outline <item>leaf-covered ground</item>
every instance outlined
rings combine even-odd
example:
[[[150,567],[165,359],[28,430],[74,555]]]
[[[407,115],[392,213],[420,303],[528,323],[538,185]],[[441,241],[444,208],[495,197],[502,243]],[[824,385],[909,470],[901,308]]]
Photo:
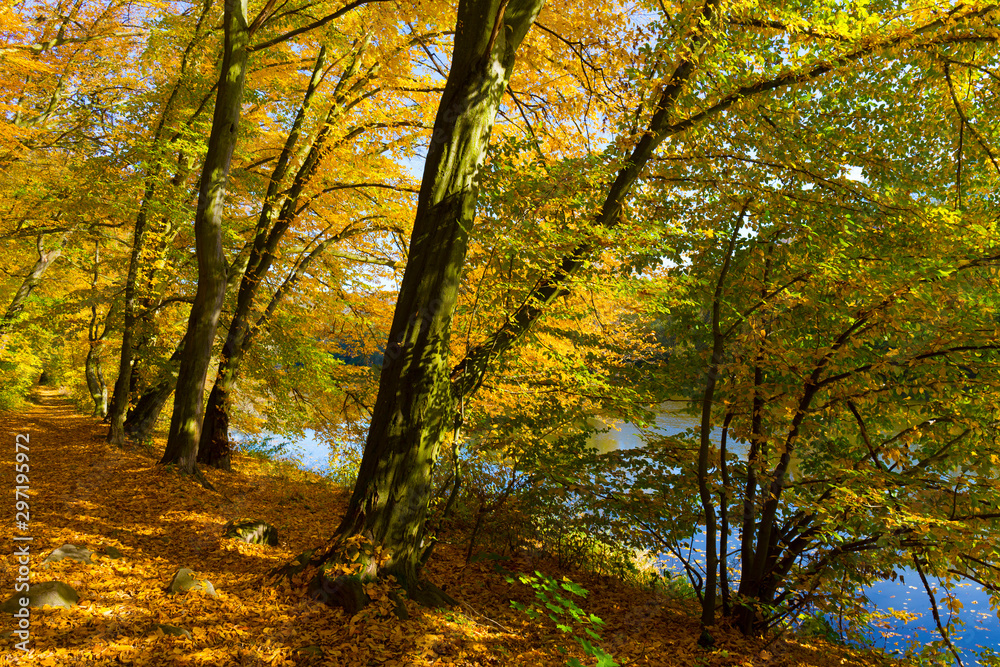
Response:
[[[254,459],[236,458],[236,473],[206,472],[218,492],[211,492],[157,465],[150,453],[112,448],[103,442],[106,427],[82,415],[53,391],[40,391],[36,402],[16,413],[0,414],[5,436],[0,451],[0,480],[6,500],[0,513],[5,556],[0,561],[0,602],[13,595],[16,566],[13,556],[15,435],[30,435],[31,541],[32,583],[58,579],[71,585],[81,597],[77,608],[31,610],[31,655],[13,649],[11,617],[0,618],[3,658],[19,665],[528,665],[563,665],[574,654],[586,664],[593,664],[555,624],[533,621],[510,607],[510,600],[531,601],[532,589],[508,582],[487,562],[466,565],[462,548],[442,543],[428,565],[426,574],[461,603],[452,610],[429,610],[407,602],[410,620],[398,621],[383,589],[371,588],[375,603],[353,617],[265,583],[265,572],[326,539],[336,528],[347,494],[306,474]],[[780,639],[766,646],[720,629],[714,651],[697,648],[698,624],[685,605],[582,572],[559,572],[552,563],[522,559],[504,563],[509,570],[569,577],[591,591],[580,606],[605,620],[603,645],[621,665],[706,666],[878,665],[878,658],[817,642],[801,643]],[[255,517],[272,523],[279,530],[279,547],[256,546],[221,538],[223,524],[236,517]],[[94,566],[64,560],[47,569],[38,568],[46,555],[66,542],[97,551],[110,545],[122,552],[122,558],[94,557]],[[163,592],[175,570],[186,566],[213,583],[219,595],[215,598],[196,592],[172,597]],[[189,628],[193,639],[164,635],[154,623]]]

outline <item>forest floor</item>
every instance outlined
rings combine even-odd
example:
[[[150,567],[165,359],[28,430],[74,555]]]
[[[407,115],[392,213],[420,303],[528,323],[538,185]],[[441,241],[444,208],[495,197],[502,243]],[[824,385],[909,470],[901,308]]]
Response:
[[[466,564],[462,548],[441,543],[425,572],[460,603],[453,609],[431,610],[407,602],[410,619],[399,621],[384,598],[352,617],[305,598],[298,592],[265,583],[265,573],[331,536],[346,505],[347,493],[313,475],[257,459],[236,457],[233,472],[205,471],[217,491],[209,492],[186,478],[157,466],[151,452],[114,448],[103,442],[107,426],[76,412],[73,405],[54,390],[38,390],[34,401],[15,413],[0,414],[4,441],[0,449],[0,481],[6,501],[0,512],[4,556],[0,560],[0,602],[13,595],[17,567],[13,555],[15,435],[30,437],[30,518],[31,582],[61,580],[81,595],[78,607],[31,609],[30,655],[13,648],[11,616],[0,617],[0,658],[25,666],[144,665],[565,665],[568,657],[578,656],[584,665],[595,663],[550,622],[533,621],[510,606],[510,600],[531,601],[532,589],[511,583],[488,562]],[[590,591],[580,606],[605,620],[602,645],[622,665],[676,666],[816,666],[889,664],[875,653],[854,651],[817,640],[751,641],[720,627],[712,651],[697,647],[699,629],[693,605],[582,572],[561,572],[553,563],[514,559],[505,563],[507,570],[570,578]],[[239,516],[268,520],[279,531],[279,547],[251,545],[220,537],[224,523]],[[219,597],[198,593],[170,596],[163,590],[179,567],[188,567],[213,583]],[[123,557],[94,556],[93,566],[64,559],[45,570],[39,567],[44,556],[66,543],[96,551],[115,546]],[[168,636],[153,627],[158,623],[188,628],[193,638]]]

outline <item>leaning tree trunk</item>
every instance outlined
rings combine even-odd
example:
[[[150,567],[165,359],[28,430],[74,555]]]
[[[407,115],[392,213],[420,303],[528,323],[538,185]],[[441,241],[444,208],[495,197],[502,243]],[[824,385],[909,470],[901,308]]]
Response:
[[[126,435],[131,439],[141,442],[148,440],[152,435],[157,422],[165,404],[176,388],[179,363],[186,345],[186,339],[182,339],[167,362],[167,366],[161,373],[153,387],[145,392],[128,412],[124,427]]]
[[[474,222],[477,193],[476,180],[484,160],[495,117],[514,65],[516,51],[545,0],[460,0],[458,10],[452,66],[439,107],[425,165],[407,264],[395,310],[375,407],[356,486],[337,535],[341,539],[364,534],[389,555],[380,573],[393,575],[414,600],[431,603],[448,598],[418,581],[424,526],[431,489],[431,469],[445,435],[453,428],[454,410],[449,373],[449,335],[469,233]],[[326,579],[322,571],[312,583],[313,594],[327,602],[343,604],[343,588],[357,588],[354,578]],[[361,579],[380,574],[374,558],[364,561]],[[336,547],[318,557],[320,563],[341,557]]]
[[[197,460],[200,463],[231,471],[231,447],[229,439],[229,395],[234,385],[241,361],[251,342],[252,310],[257,293],[269,269],[278,246],[295,215],[298,197],[318,164],[329,129],[325,124],[296,174],[291,188],[281,193],[281,188],[312,101],[322,79],[326,48],[321,47],[304,97],[271,175],[259,217],[245,272],[241,280],[233,315],[222,350],[217,373],[206,407]],[[341,84],[355,73],[361,58],[356,58],[341,79]]]
[[[166,450],[160,462],[173,464],[186,473],[196,475],[196,460],[202,420],[205,381],[211,357],[212,347],[225,294],[227,270],[222,243],[222,217],[232,155],[236,144],[248,54],[249,31],[246,16],[245,0],[226,0],[224,12],[225,37],[223,58],[212,128],[201,178],[198,206],[194,223],[198,272],[198,286],[189,318],[185,348],[179,370],[173,411]]]
[[[10,328],[14,320],[23,310],[26,302],[40,282],[43,275],[51,265],[61,255],[66,239],[64,235],[57,247],[46,250],[44,246],[44,235],[39,235],[37,241],[38,258],[25,277],[8,307],[0,320],[0,334]]]
[[[91,316],[88,332],[89,349],[85,362],[85,375],[89,392],[94,403],[94,408],[92,416],[104,418],[108,411],[108,393],[102,367],[103,356],[102,351],[103,341],[108,331],[108,313],[105,317],[103,333],[98,334],[98,329],[97,286],[99,281],[100,241],[95,241],[94,266],[91,285]]]
[[[218,375],[207,402],[197,462],[227,470],[231,469],[231,443],[229,437],[229,394],[235,383],[240,363],[259,332],[270,323],[279,305],[315,260],[343,237],[339,234],[325,240],[315,247],[292,271],[273,295],[264,311],[252,327],[245,321],[239,325],[245,330],[238,339],[231,335],[238,322],[235,316],[223,348]]]
[[[146,441],[152,436],[154,428],[167,401],[174,390],[176,383],[175,376],[159,381],[155,386],[140,397],[133,408],[129,410],[124,426],[125,433],[130,439],[140,442]]]

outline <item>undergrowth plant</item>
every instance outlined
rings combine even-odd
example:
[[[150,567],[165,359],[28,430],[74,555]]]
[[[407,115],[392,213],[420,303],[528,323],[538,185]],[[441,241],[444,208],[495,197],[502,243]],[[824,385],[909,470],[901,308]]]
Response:
[[[533,588],[537,602],[525,605],[516,601],[511,601],[511,607],[524,613],[533,620],[545,616],[551,620],[561,632],[568,634],[578,643],[586,654],[597,659],[596,667],[617,667],[618,663],[614,661],[612,656],[593,643],[601,641],[601,636],[592,628],[604,626],[604,621],[592,613],[587,613],[570,598],[564,596],[564,592],[580,597],[586,597],[587,593],[586,589],[564,577],[561,582],[536,570],[534,576],[521,573],[514,577],[505,577],[508,583],[520,583]],[[579,659],[572,656],[567,662],[568,667],[584,667]],[[566,649],[560,646],[560,651],[565,653]],[[585,634],[589,639],[580,635]]]
[[[277,460],[282,456],[286,454],[290,444],[286,441],[274,442],[279,439],[273,435],[265,435],[257,437],[246,437],[236,441],[236,450],[243,455],[261,460]]]

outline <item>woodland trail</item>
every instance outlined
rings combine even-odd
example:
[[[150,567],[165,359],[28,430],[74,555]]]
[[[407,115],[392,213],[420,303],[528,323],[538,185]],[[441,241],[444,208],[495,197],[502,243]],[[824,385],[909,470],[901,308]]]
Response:
[[[205,472],[218,491],[212,492],[156,464],[160,443],[151,451],[112,448],[103,441],[107,426],[76,412],[74,406],[54,390],[36,390],[35,400],[16,412],[0,414],[4,441],[0,448],[0,487],[5,501],[0,512],[4,556],[0,561],[0,600],[12,596],[17,567],[12,555],[15,436],[29,435],[31,581],[63,580],[80,593],[80,605],[71,609],[31,609],[31,654],[13,650],[11,618],[0,618],[3,662],[20,665],[345,665],[564,665],[563,647],[588,662],[571,638],[510,608],[510,600],[532,601],[533,589],[506,581],[491,562],[465,563],[463,535],[445,536],[427,567],[427,575],[461,602],[454,610],[428,610],[407,602],[410,620],[397,620],[383,586],[369,586],[373,604],[353,617],[304,598],[299,591],[269,586],[264,573],[327,539],[337,525],[346,500],[346,493],[292,467],[235,456],[235,473]],[[816,642],[798,643],[782,640],[766,645],[720,629],[714,651],[697,648],[698,624],[680,603],[585,572],[562,572],[552,563],[520,557],[503,562],[510,572],[542,571],[557,578],[566,575],[591,592],[579,605],[604,619],[603,645],[621,665],[736,666],[877,665],[876,657]],[[220,538],[222,526],[230,519],[246,516],[266,520],[278,529],[280,545],[272,548]],[[44,570],[39,567],[46,554],[67,543],[97,551],[112,546],[123,554],[118,560],[95,554],[94,566],[63,560]],[[187,567],[214,583],[217,598],[198,593],[170,596],[162,590],[179,567]],[[155,623],[189,628],[192,639],[164,635]]]

